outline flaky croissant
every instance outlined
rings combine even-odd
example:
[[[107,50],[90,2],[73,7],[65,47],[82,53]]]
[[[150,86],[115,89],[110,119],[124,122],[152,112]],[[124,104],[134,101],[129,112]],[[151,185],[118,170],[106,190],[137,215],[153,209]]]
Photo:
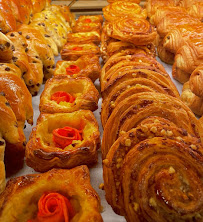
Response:
[[[69,170],[59,169],[55,169],[43,174],[32,174],[19,177],[12,179],[8,182],[5,190],[0,197],[0,220],[6,222],[13,222],[20,221],[22,222],[33,221],[39,218],[42,220],[49,220],[58,221],[62,218],[74,222],[96,222],[103,222],[102,218],[100,214],[100,199],[98,195],[91,185],[89,171],[87,166],[81,166]],[[42,216],[37,216],[39,212],[42,212]],[[46,208],[46,210],[42,209]]]

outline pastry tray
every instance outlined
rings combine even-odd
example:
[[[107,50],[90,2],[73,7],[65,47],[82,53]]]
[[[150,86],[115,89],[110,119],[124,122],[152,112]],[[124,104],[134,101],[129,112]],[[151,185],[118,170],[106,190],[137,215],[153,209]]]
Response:
[[[90,169],[90,173],[91,183],[93,187],[97,192],[99,195],[101,200],[102,210],[102,215],[104,222],[126,222],[125,218],[114,213],[111,207],[107,202],[105,199],[105,191],[100,189],[99,190],[99,185],[104,182],[103,181],[103,174],[102,165],[101,150],[99,150],[98,153],[99,158],[98,159],[98,163],[91,167]],[[32,127],[36,125],[36,121],[40,113],[39,110],[39,104],[40,96],[44,88],[43,84],[40,89],[39,93],[37,96],[33,97],[32,101],[34,113],[34,122],[33,126],[30,126],[30,125],[26,123],[26,127],[24,131],[26,136],[27,140],[28,141],[30,133],[31,133]],[[180,94],[182,91],[182,85],[172,78],[171,72],[173,67],[162,62],[161,62],[159,58],[156,59],[165,67],[165,68],[168,73],[169,73],[179,92]],[[103,131],[100,119],[100,115],[102,99],[100,97],[98,105],[99,109],[94,112],[94,114],[99,124],[100,131],[101,137],[102,138]],[[32,169],[24,164],[24,167],[16,174],[11,177],[23,176],[22,175],[37,173]],[[95,82],[95,85],[98,90],[100,89],[100,84],[98,78]],[[55,61],[61,60],[61,56],[57,56],[56,58],[55,56]],[[8,179],[12,178],[10,177],[11,178],[6,178]],[[102,59],[101,62],[102,64]]]

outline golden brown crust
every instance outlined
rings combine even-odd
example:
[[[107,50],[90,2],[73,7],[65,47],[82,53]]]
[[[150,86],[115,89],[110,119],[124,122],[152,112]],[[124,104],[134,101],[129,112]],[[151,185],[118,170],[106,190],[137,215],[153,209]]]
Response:
[[[37,126],[33,128],[29,141],[26,147],[26,161],[27,165],[33,168],[37,171],[43,172],[55,167],[60,168],[71,168],[83,164],[92,164],[97,162],[97,150],[100,144],[100,137],[99,133],[98,124],[92,112],[85,110],[81,110],[71,113],[41,114],[38,119]],[[64,126],[69,126],[80,130],[83,126],[82,141],[76,139],[73,144],[71,144],[63,149],[56,146],[52,139],[52,131],[57,128],[66,127]]]
[[[203,115],[203,98],[196,96],[192,91],[190,87],[189,82],[185,82],[187,83],[184,83],[181,96],[181,100],[193,111],[196,115],[201,116]]]
[[[12,60],[13,54],[13,50],[15,49],[13,44],[8,37],[1,32],[0,33],[0,61],[3,62],[10,62],[11,58]]]
[[[123,19],[118,19],[110,23],[106,23],[106,32],[108,36],[113,38],[132,43],[136,45],[146,45],[152,43],[155,39],[157,35],[157,33],[154,28],[147,20],[139,18],[121,18]]]
[[[83,22],[84,23],[86,19],[91,19],[92,22],[101,23],[102,25],[103,21],[103,16],[101,15],[82,15],[81,17],[80,15],[77,21],[79,22]]]
[[[197,18],[201,21],[203,21],[203,2],[197,2],[195,3],[191,6],[188,8],[187,9],[188,14],[190,14],[192,16]]]
[[[101,23],[97,22],[82,22],[76,21],[76,23],[74,27],[73,26],[72,30],[74,33],[81,32],[85,32],[98,31],[96,32],[100,33],[102,29],[102,27]],[[87,21],[89,21],[88,19]],[[91,18],[90,19],[91,21]]]
[[[199,124],[196,118],[189,108],[181,101],[179,99],[166,95],[160,93],[148,92],[138,93],[134,95],[128,97],[118,104],[114,109],[112,113],[105,126],[103,135],[102,144],[102,149],[103,157],[105,158],[111,146],[119,136],[122,131],[128,131],[133,128],[143,120],[147,117],[152,116],[157,116],[165,118],[176,124],[180,128],[184,129],[193,135],[197,137],[202,139],[202,128]]]
[[[68,42],[83,44],[88,43],[92,43],[90,42],[97,44],[97,46],[100,42],[101,38],[99,32],[95,31],[91,31],[89,32],[85,32],[69,33],[67,36],[67,40]]]
[[[144,9],[140,6],[137,4],[133,2],[123,1],[116,1],[106,6],[103,9],[102,8],[104,17],[107,21],[114,22],[116,19],[121,18],[127,17],[132,18],[141,18],[146,19],[147,16],[146,9]]]
[[[39,199],[44,192],[58,192],[67,197],[70,201],[74,208],[76,212],[75,216],[71,220],[71,222],[91,222],[95,221],[102,222],[102,218],[100,214],[100,199],[98,195],[95,191],[91,186],[90,182],[89,169],[85,166],[81,166],[70,170],[58,169],[53,169],[46,173],[42,174],[35,174],[18,177],[10,180],[7,184],[6,190],[4,192],[1,196],[0,205],[0,220],[7,222],[13,222],[17,220],[20,221],[25,222],[33,218],[37,211],[37,203]],[[25,210],[29,208],[29,211]]]
[[[201,179],[203,174],[202,166],[203,162],[203,157],[202,153],[195,150],[183,143],[177,142],[171,139],[153,138],[140,143],[132,148],[125,158],[121,172],[121,174],[125,172],[121,182],[122,186],[125,214],[126,219],[130,222],[137,221],[150,221],[154,222],[169,221],[186,221],[201,220],[203,212],[202,192],[203,186]]]
[[[81,77],[73,78],[66,76],[58,75],[60,76],[54,76],[56,77],[50,79],[46,82],[44,90],[41,95],[40,99],[40,103],[39,106],[40,112],[47,113],[67,113],[76,111],[82,109],[94,111],[98,108],[98,104],[99,94],[97,90],[92,82],[89,78]],[[51,101],[51,95],[58,91],[63,91],[67,93],[68,93],[76,99],[73,103],[61,102],[59,104],[55,101]]]
[[[67,68],[71,65],[75,65],[79,67],[80,71],[78,73],[71,75],[71,76],[75,78],[78,77],[86,77],[90,78],[93,82],[100,76],[101,71],[101,67],[99,63],[99,57],[94,55],[95,56],[87,55],[82,56],[80,57],[75,61],[58,61],[56,64],[56,68],[54,72],[54,76],[61,75],[65,75],[67,74],[66,69]]]
[[[33,14],[36,13],[40,12],[44,9],[45,9],[47,2],[46,0],[31,0],[33,7]]]
[[[149,117],[144,120],[135,128],[121,135],[111,147],[106,158],[103,162],[104,172],[104,177],[106,197],[109,203],[118,214],[124,214],[123,209],[123,203],[122,194],[120,189],[122,177],[120,174],[120,172],[122,169],[125,158],[128,153],[134,146],[143,141],[156,137],[160,137],[175,140],[178,142],[184,143],[188,146],[192,147],[198,152],[202,152],[202,147],[198,138],[192,136],[186,131],[178,127],[173,123],[163,118],[157,117]],[[111,186],[108,185],[111,184]]]
[[[174,59],[175,55],[174,53],[166,49],[167,48],[163,46],[163,40],[159,42],[157,48],[157,52],[160,59],[164,62],[168,64],[172,64],[171,65],[174,63]]]
[[[66,43],[62,49],[60,53],[63,60],[71,61],[75,61],[76,60],[83,55],[89,55],[93,56],[95,55],[99,56],[100,54],[100,50],[98,46],[97,46],[93,43],[82,44],[70,43]]]

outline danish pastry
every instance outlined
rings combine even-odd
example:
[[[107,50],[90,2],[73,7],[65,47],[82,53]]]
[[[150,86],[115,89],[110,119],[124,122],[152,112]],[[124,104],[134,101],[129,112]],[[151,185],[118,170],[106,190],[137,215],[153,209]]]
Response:
[[[203,98],[201,97],[199,97],[193,93],[190,87],[189,82],[185,82],[187,83],[184,83],[181,96],[181,100],[193,111],[196,115],[201,116],[203,115]]]
[[[162,139],[170,139],[179,142],[183,142],[192,148],[193,146],[197,152],[202,152],[202,147],[198,138],[194,137],[181,128],[179,128],[173,123],[163,118],[159,117],[149,117],[144,120],[135,128],[125,133],[117,139],[110,149],[107,155],[105,160],[103,161],[105,189],[106,194],[106,198],[109,203],[118,214],[125,215],[124,211],[123,200],[123,195],[121,189],[121,185],[122,177],[121,173],[125,159],[130,151],[138,144],[145,143],[145,140],[150,139],[156,137]],[[111,184],[111,186],[108,185]]]
[[[3,62],[10,62],[13,56],[13,52],[15,48],[14,47],[13,43],[12,43],[8,37],[1,32],[0,33],[0,61]]]
[[[85,32],[69,33],[67,36],[67,40],[68,42],[83,44],[88,43],[92,43],[90,42],[97,44],[97,46],[100,42],[101,38],[100,34],[96,31],[93,31],[89,32]]]
[[[88,55],[92,56],[96,55],[99,56],[100,54],[100,50],[98,46],[97,46],[93,43],[80,44],[72,43],[67,42],[62,49],[60,53],[61,54],[61,58],[64,60],[70,61],[74,61],[81,57],[83,55]]]
[[[79,16],[79,17],[77,21],[79,22],[86,23],[88,24],[89,22],[98,23],[102,24],[103,23],[103,19],[102,15],[83,15]]]
[[[197,2],[195,3],[191,6],[188,8],[187,9],[188,14],[199,19],[201,21],[203,21],[203,2]]]
[[[91,19],[86,19],[87,22],[83,21],[85,22],[82,22],[76,21],[76,23],[74,27],[72,27],[72,31],[75,33],[80,32],[86,32],[97,31],[99,34],[101,31],[102,27],[101,23],[97,22],[92,22]]]
[[[27,165],[35,169],[36,171],[43,172],[55,167],[60,168],[71,168],[83,164],[89,165],[97,162],[97,150],[100,145],[100,136],[97,122],[92,112],[88,110],[81,110],[69,113],[41,114],[37,122],[37,126],[33,128],[31,135],[26,147],[26,161]]]
[[[106,31],[107,35],[113,38],[132,43],[136,45],[146,45],[152,43],[155,39],[157,35],[157,33],[154,28],[147,20],[139,18],[121,18],[123,19],[118,19],[115,21],[111,23],[107,23],[106,26]]]
[[[131,19],[139,18],[146,19],[147,16],[146,9],[143,9],[142,7],[135,3],[127,1],[116,1],[106,6],[102,9],[103,11],[104,18],[108,21],[113,22],[119,18],[119,19],[124,17],[133,18]]]
[[[103,135],[102,146],[102,150],[103,158],[105,158],[110,148],[117,138],[118,138],[120,133],[124,131],[125,132],[137,126],[138,123],[144,119],[149,116],[157,116],[165,118],[176,124],[180,128],[184,129],[193,135],[197,137],[202,139],[202,129],[193,113],[191,111],[186,105],[177,98],[166,95],[160,93],[150,92],[144,92],[132,95],[126,98],[115,107],[105,126]]]
[[[60,75],[55,77],[48,80],[45,85],[45,88],[41,95],[39,108],[41,112],[46,113],[67,113],[76,111],[82,109],[94,111],[98,108],[97,103],[98,105],[99,94],[97,90],[92,82],[89,78],[82,77],[74,78],[70,78],[67,76],[62,76]]]
[[[56,68],[54,72],[54,76],[61,75],[67,75],[71,77],[88,77],[94,82],[99,76],[101,72],[101,68],[99,62],[99,57],[94,55],[93,56],[89,55],[85,55],[80,57],[75,61],[58,61],[56,64]]]
[[[19,177],[9,180],[5,190],[2,194],[0,200],[0,220],[6,222],[12,222],[19,221],[23,222],[40,220],[67,221],[76,221],[81,222],[94,221],[103,222],[102,218],[100,214],[100,200],[98,195],[91,185],[90,182],[89,170],[85,165],[68,170],[62,169],[53,169],[43,174],[32,174]]]

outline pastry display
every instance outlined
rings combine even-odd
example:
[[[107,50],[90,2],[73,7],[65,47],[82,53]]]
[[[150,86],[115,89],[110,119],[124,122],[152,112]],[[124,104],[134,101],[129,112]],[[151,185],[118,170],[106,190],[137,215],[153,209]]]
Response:
[[[31,135],[26,147],[26,161],[27,165],[33,168],[37,171],[42,172],[46,171],[52,168],[71,168],[83,164],[91,165],[97,162],[97,150],[100,146],[100,135],[99,131],[98,124],[92,112],[88,110],[80,110],[70,113],[41,114],[37,122],[37,126],[33,128]]]
[[[99,94],[97,90],[92,82],[89,78],[82,77],[74,78],[70,78],[67,76],[58,75],[58,76],[48,80],[45,85],[45,89],[41,95],[39,107],[39,110],[44,113],[67,113],[76,111],[82,109],[94,111],[98,108],[98,104]]]
[[[100,63],[99,65],[99,60],[98,56],[85,55],[80,57],[77,60],[73,61],[58,61],[56,64],[56,68],[54,72],[54,76],[62,75],[66,75],[72,77],[86,77],[90,78],[93,82],[99,77],[101,70]]]
[[[0,197],[0,221],[10,222],[21,221],[23,222],[40,220],[47,221],[45,220],[60,221],[76,221],[80,222],[91,221],[103,222],[102,218],[100,214],[100,199],[98,195],[91,185],[90,182],[89,170],[85,165],[68,170],[62,169],[54,169],[42,174],[32,174],[19,177],[9,180],[5,190]]]

